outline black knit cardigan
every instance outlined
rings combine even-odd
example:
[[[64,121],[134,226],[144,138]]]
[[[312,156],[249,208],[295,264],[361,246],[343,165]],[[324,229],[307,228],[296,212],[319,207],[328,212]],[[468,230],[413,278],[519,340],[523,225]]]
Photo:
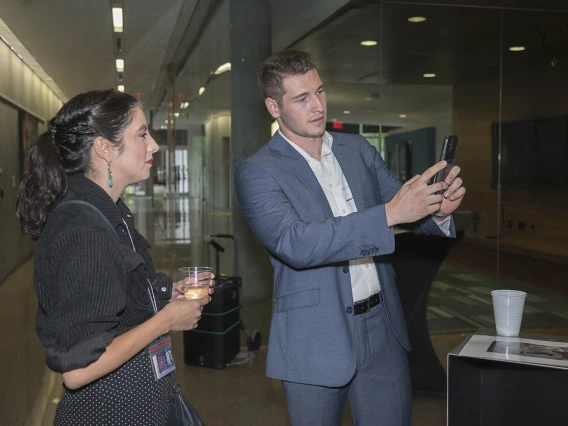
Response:
[[[171,297],[172,279],[165,274],[156,272],[148,250],[150,246],[143,236],[135,229],[132,214],[121,199],[116,204],[105,191],[95,183],[80,174],[69,177],[68,190],[63,200],[81,200],[90,203],[99,209],[118,233],[118,238],[97,212],[88,206],[74,204],[63,206],[52,213],[38,241],[34,266],[34,284],[38,300],[36,331],[46,350],[47,366],[58,373],[85,367],[98,359],[114,338],[139,325],[152,316],[153,310],[148,288],[152,289],[159,309],[163,308]]]

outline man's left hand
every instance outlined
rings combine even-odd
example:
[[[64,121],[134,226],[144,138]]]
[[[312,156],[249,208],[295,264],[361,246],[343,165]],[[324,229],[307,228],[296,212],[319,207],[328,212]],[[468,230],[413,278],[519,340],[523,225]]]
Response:
[[[449,187],[444,193],[439,213],[446,215],[452,214],[460,205],[466,192],[466,188],[463,186],[463,180],[458,175],[461,170],[459,166],[453,166],[445,180]]]

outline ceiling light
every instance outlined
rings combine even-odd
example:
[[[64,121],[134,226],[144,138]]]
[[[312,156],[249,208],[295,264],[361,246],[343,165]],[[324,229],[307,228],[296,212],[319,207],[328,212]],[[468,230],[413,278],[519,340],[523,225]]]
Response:
[[[427,73],[423,74],[423,77],[426,78],[432,78],[436,77],[436,74],[434,73]]]
[[[125,90],[125,86],[123,85],[119,85],[118,84],[117,89],[120,92],[124,92]]]
[[[113,26],[114,32],[122,33],[123,31],[123,19],[122,8],[116,7],[112,8]]]
[[[124,72],[124,59],[116,59],[116,68],[117,72]]]
[[[366,101],[372,101],[372,97],[370,96],[366,97],[363,99]]]
[[[206,88],[204,87],[200,87],[198,94],[199,92],[199,96],[200,96],[205,92]]]
[[[415,16],[408,18],[408,21],[414,23],[420,23],[426,21],[426,18],[421,16]]]
[[[511,51],[514,52],[524,51],[526,49],[525,46],[513,46],[509,47],[510,52]]]
[[[377,41],[371,40],[361,41],[361,45],[366,46],[373,46],[377,45]]]
[[[179,117],[180,113],[179,112],[175,112],[174,115],[174,117],[177,117],[175,118]]]
[[[348,110],[344,110],[343,113],[344,114],[349,114],[352,112]]]
[[[226,63],[218,67],[214,74],[219,75],[223,73],[231,70],[231,63],[229,62]]]
[[[405,114],[400,114],[399,117],[401,118],[405,118],[408,116]]]
[[[166,119],[165,122],[167,125],[169,122],[169,120]]]
[[[188,108],[189,104],[189,102],[185,102],[184,104],[184,108]]]

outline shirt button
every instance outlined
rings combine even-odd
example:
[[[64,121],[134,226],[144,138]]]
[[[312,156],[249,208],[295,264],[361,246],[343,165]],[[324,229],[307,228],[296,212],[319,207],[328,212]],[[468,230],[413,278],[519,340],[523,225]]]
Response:
[[[344,209],[343,208],[342,213],[345,213],[347,211]]]
[[[349,271],[349,267],[345,266],[343,268],[343,273],[347,274]]]
[[[369,264],[365,264],[365,267],[368,268],[369,266]]]
[[[347,307],[345,310],[345,311],[347,314],[351,314],[353,312],[353,308],[351,307]]]
[[[162,287],[161,290],[162,292],[166,292],[167,290],[167,288],[166,287]]]

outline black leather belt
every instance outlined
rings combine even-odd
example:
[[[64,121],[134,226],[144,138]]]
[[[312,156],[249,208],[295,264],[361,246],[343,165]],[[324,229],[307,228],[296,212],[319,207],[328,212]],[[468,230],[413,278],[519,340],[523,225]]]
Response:
[[[375,306],[381,303],[383,299],[382,297],[382,293],[378,292],[368,298],[354,303],[353,308],[354,315],[357,315],[365,313]]]

